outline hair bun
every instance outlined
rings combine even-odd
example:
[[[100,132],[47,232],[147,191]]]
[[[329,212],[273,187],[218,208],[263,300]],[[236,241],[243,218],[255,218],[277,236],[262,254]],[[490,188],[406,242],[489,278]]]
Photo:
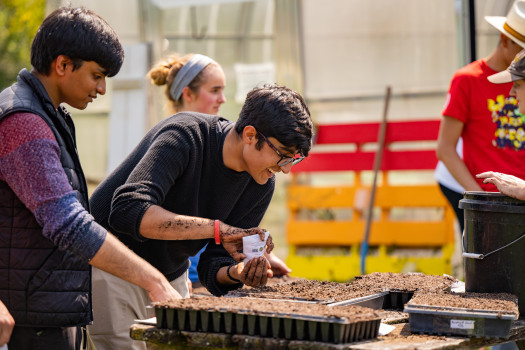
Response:
[[[170,71],[172,65],[168,63],[160,63],[151,69],[149,73],[149,76],[154,84],[157,85],[162,85],[166,84],[166,81]]]

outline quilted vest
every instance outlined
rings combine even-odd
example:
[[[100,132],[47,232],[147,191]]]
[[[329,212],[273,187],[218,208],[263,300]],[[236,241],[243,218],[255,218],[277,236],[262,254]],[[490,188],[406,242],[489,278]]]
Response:
[[[84,325],[92,322],[91,293],[91,266],[67,251],[61,251],[49,240],[42,235],[42,228],[34,217],[5,182],[0,181],[0,299],[6,306],[14,318],[16,326],[55,326],[64,327]],[[57,111],[40,81],[24,68],[18,75],[17,82],[0,93],[0,120],[11,114],[19,112],[28,112],[38,115],[49,125],[60,147],[60,161],[72,188],[76,191],[79,202],[89,211],[87,184],[80,164],[76,148],[74,125],[68,112],[62,107]]]

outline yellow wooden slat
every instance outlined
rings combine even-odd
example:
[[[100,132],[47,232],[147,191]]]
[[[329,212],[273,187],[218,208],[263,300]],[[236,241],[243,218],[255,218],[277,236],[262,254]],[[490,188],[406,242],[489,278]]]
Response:
[[[370,232],[369,243],[373,245],[376,244],[385,244],[405,246],[440,246],[454,241],[453,228],[450,222],[444,221],[435,221],[431,222],[421,221],[381,221],[372,223]],[[363,220],[350,221],[292,221],[290,220],[287,225],[287,243],[297,245],[308,245],[312,246],[319,245],[323,246],[338,245],[347,245],[358,244],[362,242],[365,223]]]
[[[374,204],[379,207],[441,207],[446,206],[448,202],[437,185],[427,185],[425,186],[383,186],[378,188]]]
[[[338,208],[351,207],[354,205],[355,189],[354,187],[341,186],[335,187],[322,187],[298,186],[290,185],[288,189],[287,200],[288,206],[291,210],[325,208]]]

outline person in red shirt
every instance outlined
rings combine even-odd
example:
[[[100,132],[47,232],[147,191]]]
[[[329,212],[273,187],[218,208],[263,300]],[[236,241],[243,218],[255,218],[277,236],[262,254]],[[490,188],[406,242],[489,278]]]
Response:
[[[525,167],[520,166],[525,162],[525,130],[521,114],[517,113],[517,101],[513,98],[508,98],[512,83],[496,85],[489,82],[486,77],[506,69],[515,56],[525,45],[525,1],[518,0],[513,5],[506,17],[485,17],[487,21],[501,32],[499,44],[490,55],[471,63],[457,71],[453,76],[444,109],[438,138],[437,155],[461,186],[467,191],[496,191],[494,185],[475,178],[475,175],[488,170],[494,170],[525,178]],[[447,196],[453,207],[457,208],[459,201],[463,195],[459,193],[454,196]],[[455,152],[459,137],[463,137],[463,159]]]

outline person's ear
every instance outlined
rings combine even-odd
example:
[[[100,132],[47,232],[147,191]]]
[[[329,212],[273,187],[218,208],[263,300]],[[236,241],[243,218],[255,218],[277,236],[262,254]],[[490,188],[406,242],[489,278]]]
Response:
[[[249,144],[253,142],[257,143],[257,139],[256,136],[257,132],[255,128],[253,126],[249,125],[245,127],[243,131],[243,139],[245,143]]]
[[[194,95],[191,89],[187,86],[183,88],[182,93],[183,101],[189,103],[194,99]]]
[[[55,73],[60,76],[64,76],[66,73],[68,64],[72,63],[70,58],[64,55],[58,55],[52,63],[52,67]]]
[[[500,40],[503,47],[506,48],[509,46],[511,39],[502,33],[500,33]]]

